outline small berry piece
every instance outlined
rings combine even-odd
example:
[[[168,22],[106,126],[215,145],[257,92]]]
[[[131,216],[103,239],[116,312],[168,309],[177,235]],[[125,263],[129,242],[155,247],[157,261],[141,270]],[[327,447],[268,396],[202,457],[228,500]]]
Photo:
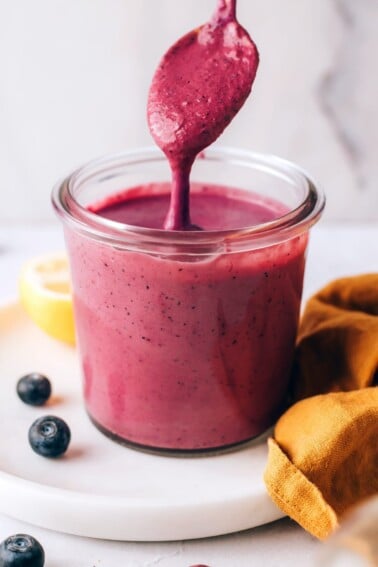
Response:
[[[51,384],[49,379],[40,373],[34,372],[20,378],[17,384],[17,393],[19,397],[24,403],[35,406],[40,406],[46,403],[51,394]]]
[[[71,436],[70,430],[65,421],[55,416],[43,416],[35,421],[31,426],[29,430],[29,442],[33,450],[38,454],[45,457],[57,457],[61,455],[67,450]]]
[[[45,562],[45,556],[44,551],[40,543],[36,539],[29,535],[25,534],[17,534],[9,537],[0,544],[0,567],[43,567]]]

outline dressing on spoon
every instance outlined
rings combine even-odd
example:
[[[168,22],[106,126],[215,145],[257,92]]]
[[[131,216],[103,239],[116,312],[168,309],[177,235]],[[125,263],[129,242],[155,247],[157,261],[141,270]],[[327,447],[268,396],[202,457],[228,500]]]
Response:
[[[194,230],[198,228],[191,224],[189,205],[189,181],[190,171],[197,154],[216,140],[240,109],[250,93],[257,69],[259,58],[257,48],[247,32],[236,20],[236,0],[218,0],[217,10],[209,22],[185,35],[174,44],[163,57],[154,75],[148,97],[147,112],[149,127],[154,140],[168,158],[172,173],[172,184],[170,206],[164,225],[164,229],[177,230]]]

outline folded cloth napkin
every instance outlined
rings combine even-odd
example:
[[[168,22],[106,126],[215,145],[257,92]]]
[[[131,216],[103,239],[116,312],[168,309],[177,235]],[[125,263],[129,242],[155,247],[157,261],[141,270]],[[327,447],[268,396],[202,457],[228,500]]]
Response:
[[[378,373],[378,273],[344,278],[330,283],[309,300],[300,323],[294,368],[292,390],[294,403],[278,421],[274,431],[274,439],[269,439],[269,455],[264,477],[267,489],[274,502],[288,515],[316,537],[324,539],[336,528],[343,514],[361,500],[378,492],[378,389],[375,385]]]

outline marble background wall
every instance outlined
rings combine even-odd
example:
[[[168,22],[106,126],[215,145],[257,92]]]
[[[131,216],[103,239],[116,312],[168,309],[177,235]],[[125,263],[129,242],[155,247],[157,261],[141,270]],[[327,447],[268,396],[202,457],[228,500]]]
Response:
[[[0,222],[28,220],[43,221],[53,218],[49,200],[50,189],[55,180],[80,163],[105,153],[152,143],[145,122],[146,94],[151,76],[161,54],[181,34],[207,19],[216,2],[212,0],[0,0]],[[378,0],[239,0],[239,19],[255,38],[261,54],[261,64],[252,97],[218,143],[278,154],[297,162],[308,170],[326,192],[328,200],[325,220],[358,221],[378,221],[378,109]]]

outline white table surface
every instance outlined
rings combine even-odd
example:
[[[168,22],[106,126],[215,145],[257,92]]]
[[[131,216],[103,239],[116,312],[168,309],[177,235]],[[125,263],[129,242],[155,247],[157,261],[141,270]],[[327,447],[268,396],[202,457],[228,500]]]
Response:
[[[46,567],[160,567],[188,567],[195,564],[203,564],[212,567],[280,567],[300,565],[304,567],[315,565],[320,544],[288,518],[244,532],[221,537],[194,541],[161,543],[108,542],[69,536],[33,527],[0,515],[0,541],[12,533],[24,532],[32,534],[39,539],[46,551]],[[378,272],[378,228],[376,224],[349,224],[319,225],[313,229],[308,258],[304,294],[305,298],[332,279],[338,277],[369,272]],[[33,255],[62,249],[64,245],[59,224],[42,225],[12,225],[0,227],[0,301],[16,295],[18,273],[23,262]]]

